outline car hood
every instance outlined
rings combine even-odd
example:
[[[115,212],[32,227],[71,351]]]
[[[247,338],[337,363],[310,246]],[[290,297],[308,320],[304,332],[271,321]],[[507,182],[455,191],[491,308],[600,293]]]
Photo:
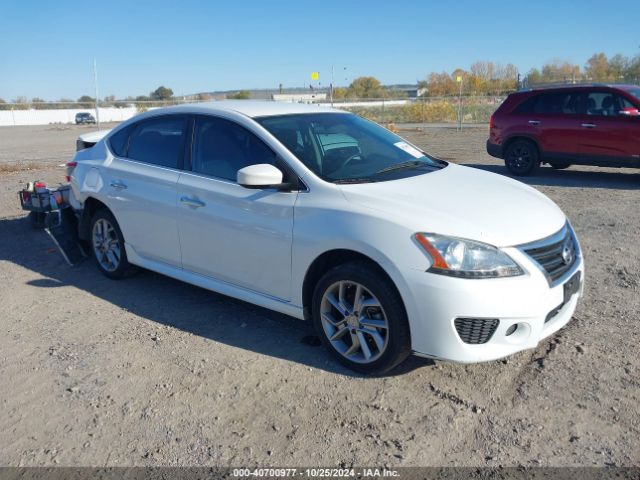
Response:
[[[398,180],[350,185],[339,185],[347,200],[363,207],[383,212],[415,230],[476,240],[500,247],[513,246],[545,238],[560,230],[566,222],[566,217],[554,202],[533,188],[507,177],[473,168],[450,164],[446,168],[433,172]]]

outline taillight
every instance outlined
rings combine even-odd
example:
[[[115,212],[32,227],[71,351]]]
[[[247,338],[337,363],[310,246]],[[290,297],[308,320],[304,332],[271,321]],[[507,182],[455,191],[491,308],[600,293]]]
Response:
[[[494,124],[494,115],[491,115],[489,124],[489,128],[492,129],[493,129],[495,125]]]
[[[68,162],[64,165],[67,167],[68,171],[69,174],[70,172],[69,168],[70,169],[72,170],[73,169],[77,166],[77,162],[75,161],[70,161],[72,162]],[[66,181],[70,181],[71,179],[70,175],[66,174],[65,177]]]

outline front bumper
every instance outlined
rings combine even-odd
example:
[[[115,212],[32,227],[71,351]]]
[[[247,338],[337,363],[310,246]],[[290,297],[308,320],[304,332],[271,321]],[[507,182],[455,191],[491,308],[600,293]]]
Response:
[[[416,270],[408,274],[409,301],[405,298],[409,317],[413,350],[418,355],[464,363],[471,363],[495,360],[537,346],[539,342],[567,324],[573,315],[584,288],[584,266],[582,256],[578,256],[572,267],[552,286],[530,257],[516,247],[502,249],[526,270],[523,276],[495,279],[458,279]],[[499,319],[499,324],[487,343],[477,344],[464,343],[457,331],[454,323],[456,318],[473,319]],[[564,284],[580,271],[581,283],[579,291],[564,302]],[[515,324],[519,326],[513,334],[507,335],[509,328]]]

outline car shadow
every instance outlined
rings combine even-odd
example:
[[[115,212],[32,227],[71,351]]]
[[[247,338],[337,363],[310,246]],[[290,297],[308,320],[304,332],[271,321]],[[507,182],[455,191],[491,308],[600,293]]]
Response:
[[[0,218],[0,262],[9,262],[37,273],[40,278],[26,282],[30,286],[45,289],[73,286],[137,316],[220,343],[350,377],[371,378],[370,376],[357,374],[338,363],[321,344],[310,323],[219,294],[145,270],[127,279],[116,281],[108,279],[99,272],[91,259],[72,267],[67,264],[45,232],[33,229],[27,217]],[[435,362],[430,360],[413,356],[384,376],[400,375]]]
[[[503,165],[491,164],[462,163],[462,165],[504,175],[530,185],[541,186],[553,186],[568,187],[614,189],[619,190],[640,190],[640,173],[635,169],[622,169],[615,171],[582,170],[577,166],[562,170],[556,170],[548,166],[541,166],[534,175],[525,177],[512,176]]]

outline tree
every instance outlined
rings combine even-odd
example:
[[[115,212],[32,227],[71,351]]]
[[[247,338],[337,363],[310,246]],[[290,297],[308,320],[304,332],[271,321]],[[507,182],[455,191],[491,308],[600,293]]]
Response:
[[[454,79],[446,72],[438,73],[433,72],[428,77],[426,82],[428,90],[430,96],[438,96],[451,95],[456,92],[456,84]]]
[[[596,81],[606,81],[611,79],[611,75],[609,69],[609,63],[607,57],[604,53],[598,53],[589,58],[585,67],[585,72],[590,79]]]
[[[28,104],[28,101],[26,97],[24,96],[17,96],[13,101],[13,103],[20,104]]]
[[[527,76],[527,81],[528,85],[533,86],[543,83],[558,82],[566,82],[579,80],[581,76],[580,67],[565,61],[555,60],[543,65],[541,70],[535,69],[530,70]]]
[[[334,100],[338,100],[347,98],[348,94],[348,89],[343,87],[335,87],[333,90],[333,96]]]
[[[159,100],[163,101],[171,99],[173,96],[173,91],[169,88],[162,86],[160,86],[150,94],[151,99],[155,100]]]
[[[47,108],[46,101],[43,99],[39,97],[32,97],[31,101],[33,108],[38,109],[45,109]]]
[[[628,57],[620,54],[616,54],[616,55],[610,58],[608,62],[608,72],[614,82],[619,80],[626,79],[629,68],[631,63]]]
[[[230,95],[228,98],[233,99],[240,99],[238,100],[250,99],[251,95],[249,91],[245,90],[241,90],[235,94]]]
[[[0,98],[0,103],[4,104],[7,102],[2,98]]]
[[[95,100],[92,96],[84,95],[79,98],[78,98],[77,102],[79,103],[81,108],[89,108],[95,105]]]
[[[200,101],[207,101],[212,100],[213,97],[210,94],[206,93],[200,93],[197,95],[197,99]]]
[[[629,81],[638,84],[640,77],[640,55],[638,55],[631,60],[630,60],[625,72],[625,78]]]
[[[364,77],[359,77],[353,80],[349,87],[349,91],[354,97],[361,98],[382,98],[386,96],[384,87],[381,84],[379,80],[374,77],[368,76],[362,76]]]

